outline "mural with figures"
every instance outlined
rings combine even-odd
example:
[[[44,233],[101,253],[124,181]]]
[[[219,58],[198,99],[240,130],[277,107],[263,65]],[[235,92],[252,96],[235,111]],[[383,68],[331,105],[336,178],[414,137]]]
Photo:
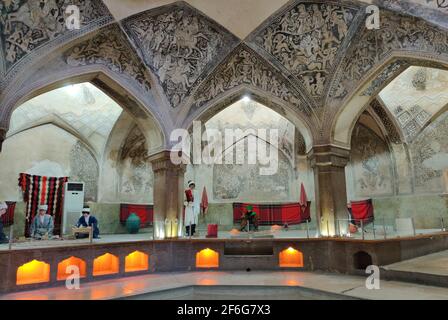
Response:
[[[101,1],[85,0],[35,0],[31,1],[23,0],[5,0],[0,2],[0,34],[3,38],[6,65],[6,69],[8,69],[23,57],[39,47],[71,31],[66,28],[66,9],[68,5],[77,5],[80,11],[81,26],[84,26],[94,21],[109,16],[107,8],[103,5]]]
[[[144,203],[152,201],[153,187],[153,172],[150,164],[147,160],[148,154],[146,140],[143,134],[139,128],[136,125],[130,132],[124,143],[121,151],[120,164],[120,181],[119,186],[120,196],[120,200],[126,202],[140,202],[145,199]]]
[[[448,181],[444,181],[443,177],[448,169],[448,141],[446,137],[448,136],[448,114],[441,115],[435,122],[430,125],[418,136],[410,147],[415,173],[415,192],[424,193],[432,192],[441,193],[448,191]]]
[[[350,162],[347,167],[352,171],[357,198],[367,198],[375,196],[393,195],[394,191],[393,164],[390,152],[386,143],[375,133],[370,129],[358,123],[353,132],[352,141],[352,149]]]
[[[347,35],[351,24],[358,10],[351,8],[322,3],[315,3],[305,4],[301,3],[285,13],[266,28],[257,38],[257,43],[281,62],[286,69],[298,78],[311,96],[319,97],[323,94],[327,78],[331,75],[330,71],[334,64],[337,54]]]

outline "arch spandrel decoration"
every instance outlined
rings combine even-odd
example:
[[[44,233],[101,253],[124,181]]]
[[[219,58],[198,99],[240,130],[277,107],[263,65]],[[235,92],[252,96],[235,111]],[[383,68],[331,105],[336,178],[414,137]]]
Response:
[[[238,43],[238,39],[222,27],[218,25],[192,7],[182,2],[173,4],[139,14],[126,19],[123,24],[126,31],[129,35],[135,46],[141,53],[145,62],[157,76],[162,87],[172,107],[177,107],[188,97],[190,92],[200,80],[202,74],[213,68],[219,62],[221,57],[225,57],[232,48]]]
[[[41,1],[29,0],[23,0],[19,1],[2,1],[0,4],[0,11],[4,19],[0,19],[1,41],[5,45],[0,50],[0,64],[4,68],[0,74],[6,75],[5,82],[28,63],[40,55],[47,53],[60,45],[100,27],[112,22],[113,18],[109,11],[102,1],[82,0],[75,0],[70,2],[59,0],[46,1],[41,4]],[[75,5],[79,8],[81,20],[79,30],[69,30],[66,25],[66,9],[69,4]]]
[[[89,38],[67,50],[63,55],[68,66],[74,67],[92,65],[103,65],[112,71],[123,75],[130,80],[136,80],[141,88],[146,91],[150,91],[152,87],[151,83],[151,79],[148,72],[137,56],[117,25],[113,25],[102,29],[94,36]]]
[[[300,93],[278,72],[256,53],[245,45],[241,45],[210,75],[203,82],[197,89],[193,96],[193,102],[189,114],[193,114],[197,112],[203,112],[203,107],[212,105],[214,101],[218,100],[231,90],[243,86],[264,92],[266,92],[296,109],[296,112],[306,118],[311,122],[316,119],[312,109]]]
[[[263,28],[251,36],[252,41],[277,60],[293,77],[306,92],[314,99],[319,100],[324,94],[334,69],[339,63],[341,52],[345,50],[357,27],[356,17],[360,8],[351,4],[341,5],[341,2],[325,1],[299,1],[288,7],[278,15],[273,16],[264,24]]]
[[[358,116],[368,105],[372,99],[370,95],[380,91],[384,86],[408,65],[419,64],[427,64],[437,66],[446,66],[448,62],[448,33],[445,31],[416,18],[400,15],[385,11],[382,15],[381,30],[370,30],[364,29],[356,39],[334,77],[327,101],[332,107],[327,109],[326,123],[324,135],[330,137],[330,142],[347,147],[350,143],[350,133]],[[398,59],[405,62],[400,65],[394,65]],[[375,73],[380,76],[373,79]]]

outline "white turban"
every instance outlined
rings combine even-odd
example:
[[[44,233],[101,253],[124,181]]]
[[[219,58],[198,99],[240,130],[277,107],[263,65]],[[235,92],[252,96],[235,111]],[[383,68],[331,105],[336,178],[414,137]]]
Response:
[[[48,205],[40,205],[39,208],[39,210],[42,210],[47,211],[48,209]]]

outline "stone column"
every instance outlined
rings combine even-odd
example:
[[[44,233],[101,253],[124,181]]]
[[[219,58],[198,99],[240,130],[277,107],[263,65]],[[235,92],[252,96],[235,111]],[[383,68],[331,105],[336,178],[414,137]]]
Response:
[[[348,215],[346,206],[347,202],[346,180],[345,173],[345,167],[348,163],[350,151],[348,150],[329,145],[317,146],[312,149],[309,156],[314,171],[315,183],[315,191],[318,225],[320,234],[324,236],[332,236],[341,231],[345,233],[348,226],[348,222],[341,222],[337,224],[336,219],[347,219]]]
[[[0,128],[0,152],[2,151],[2,147],[4,140],[5,142],[7,130],[4,128]]]
[[[163,151],[149,157],[149,161],[152,163],[152,167],[154,174],[154,184],[153,188],[154,192],[154,234],[156,239],[176,238],[182,235],[183,221],[184,185],[184,175],[186,168],[186,164],[174,164],[171,159],[171,151]]]

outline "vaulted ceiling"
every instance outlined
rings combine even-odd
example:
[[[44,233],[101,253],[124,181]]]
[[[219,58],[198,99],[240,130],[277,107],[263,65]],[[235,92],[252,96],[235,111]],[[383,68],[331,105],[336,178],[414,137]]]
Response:
[[[448,60],[447,9],[438,6],[436,0],[387,1],[365,0],[359,1],[289,0],[191,0],[183,1],[161,0],[102,0],[73,0],[81,12],[81,30],[67,31],[64,16],[67,1],[57,0],[40,1],[20,0],[0,1],[1,21],[0,72],[3,76],[0,85],[0,128],[7,125],[15,101],[25,94],[16,88],[37,87],[54,73],[70,74],[74,70],[80,74],[94,65],[97,71],[105,69],[119,77],[124,85],[132,88],[160,122],[182,125],[188,119],[193,119],[216,102],[248,90],[276,105],[287,106],[311,128],[322,135],[327,131],[332,117],[369,72],[374,72],[379,62],[389,60],[393,52],[415,51],[426,58],[433,56]],[[376,32],[365,28],[366,8],[371,2],[381,6],[381,29]],[[413,63],[407,58],[403,58],[380,76],[380,82],[387,82]],[[377,94],[382,87],[374,82],[366,91],[366,95]]]

